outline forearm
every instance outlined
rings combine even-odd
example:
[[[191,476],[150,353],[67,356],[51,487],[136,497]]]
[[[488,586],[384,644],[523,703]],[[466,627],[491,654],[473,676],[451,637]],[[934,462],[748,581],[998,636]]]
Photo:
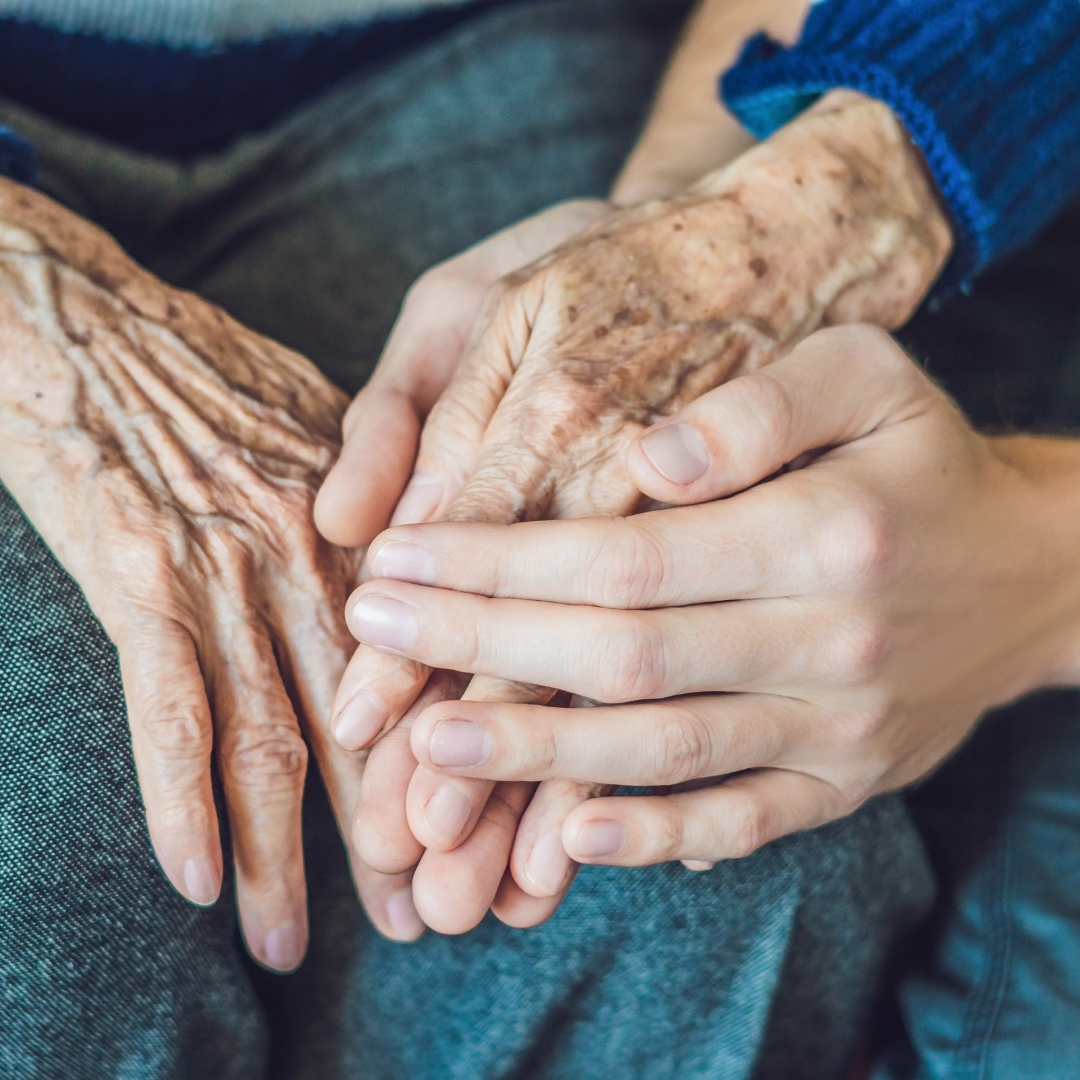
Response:
[[[745,39],[762,29],[781,41],[794,41],[808,9],[808,0],[702,0],[689,20],[663,80],[647,124],[613,188],[612,198],[618,205],[632,205],[653,198],[669,197],[709,172],[728,163],[756,141],[720,102],[717,90],[718,76],[732,63]]]

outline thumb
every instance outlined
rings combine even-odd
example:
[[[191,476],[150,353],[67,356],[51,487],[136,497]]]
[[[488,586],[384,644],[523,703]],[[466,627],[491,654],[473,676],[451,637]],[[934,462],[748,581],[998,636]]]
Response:
[[[426,271],[410,289],[374,374],[345,415],[343,452],[323,484],[315,508],[316,523],[323,536],[340,546],[353,547],[369,542],[386,524],[412,470],[421,425],[458,371],[475,325],[480,321],[489,289],[500,279],[539,258],[566,239],[609,214],[612,208],[599,200],[576,200],[551,207],[491,236],[453,258]],[[398,516],[421,521],[438,507],[440,483],[456,483],[426,462],[430,457],[439,462],[440,435],[436,431],[421,448],[413,490],[400,508]],[[451,429],[450,448],[459,450],[458,469],[467,471],[472,459],[471,442],[482,437],[484,416],[468,416],[467,430],[454,437],[460,409],[454,399],[440,411]],[[469,404],[475,378],[458,381],[453,392]]]
[[[877,429],[908,418],[925,407],[932,384],[889,335],[876,327],[860,325],[826,329],[811,335],[780,361],[731,381],[706,394],[670,418],[646,430],[631,444],[627,456],[628,473],[644,495],[669,504],[691,504],[725,497],[760,482],[807,453],[853,441]]]
[[[328,540],[341,547],[357,547],[369,542],[388,521],[390,512],[409,476],[416,450],[421,418],[417,403],[411,395],[395,388],[370,385],[355,398],[345,420],[345,439],[338,459],[321,486],[314,507],[314,520],[319,532]]]

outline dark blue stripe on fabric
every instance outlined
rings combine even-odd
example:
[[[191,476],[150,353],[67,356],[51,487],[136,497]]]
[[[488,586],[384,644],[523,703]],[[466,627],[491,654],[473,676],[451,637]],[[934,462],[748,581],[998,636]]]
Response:
[[[25,184],[34,184],[36,180],[36,156],[33,144],[6,127],[0,127],[0,175]]]
[[[787,50],[761,34],[747,43],[737,63],[721,80],[725,102],[751,131],[763,138],[797,115],[828,90],[841,86],[858,90],[889,103],[924,154],[954,221],[957,250],[935,292],[939,296],[967,280],[985,263],[1030,238],[1080,187],[1080,2],[1076,0],[870,0],[826,0],[812,8],[798,45]]]
[[[0,19],[0,94],[59,120],[136,149],[180,157],[221,147],[243,132],[259,129],[362,67],[429,39],[501,0],[477,0],[473,3],[318,33],[280,35],[257,42],[235,44],[219,49],[172,48],[60,31],[10,19]]]

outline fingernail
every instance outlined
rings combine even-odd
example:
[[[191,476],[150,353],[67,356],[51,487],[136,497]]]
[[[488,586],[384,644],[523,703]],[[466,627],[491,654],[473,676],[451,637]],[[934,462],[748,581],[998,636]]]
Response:
[[[435,582],[434,564],[431,555],[425,550],[415,545],[396,541],[389,541],[380,547],[372,562],[372,572],[375,577],[392,578],[432,586]]]
[[[185,894],[189,900],[199,905],[205,906],[213,904],[218,898],[220,887],[218,876],[212,863],[206,856],[200,856],[186,861],[183,868]]]
[[[432,763],[439,766],[466,767],[478,766],[488,759],[491,751],[491,739],[487,731],[475,723],[464,720],[445,720],[438,723],[432,735],[429,751]]]
[[[706,872],[714,869],[715,863],[702,860],[682,860],[682,863],[686,869],[695,872]]]
[[[525,874],[538,890],[549,896],[556,894],[562,887],[571,868],[571,861],[565,851],[560,833],[550,832],[540,836],[534,844],[525,867]]]
[[[418,634],[418,624],[411,608],[396,600],[381,596],[365,596],[352,606],[349,619],[350,629],[357,638],[367,644],[396,651],[406,651],[415,644]]]
[[[676,422],[655,429],[641,439],[641,449],[653,466],[665,479],[678,484],[689,484],[702,476],[708,467],[710,459],[705,441],[698,431],[688,425]]]
[[[289,921],[274,928],[267,934],[264,946],[264,958],[267,965],[279,971],[290,971],[298,966],[303,956],[304,948],[304,939],[300,924],[295,921]]]
[[[443,497],[444,487],[442,480],[433,474],[419,471],[414,474],[397,504],[390,522],[391,526],[416,523],[427,520],[438,507]]]
[[[413,900],[411,886],[394,893],[388,900],[386,907],[387,919],[396,938],[403,941],[414,941],[424,933],[426,927],[418,914]]]
[[[447,784],[440,787],[428,801],[424,809],[424,820],[429,830],[438,841],[446,845],[453,844],[460,836],[472,813],[472,804],[466,795],[454,785]]]
[[[627,836],[623,825],[617,821],[605,820],[595,820],[584,823],[579,832],[576,847],[581,856],[585,858],[597,858],[615,855],[626,846]]]
[[[336,741],[345,749],[356,750],[365,746],[380,733],[389,715],[379,699],[366,690],[360,690],[344,705],[332,723],[332,730]]]

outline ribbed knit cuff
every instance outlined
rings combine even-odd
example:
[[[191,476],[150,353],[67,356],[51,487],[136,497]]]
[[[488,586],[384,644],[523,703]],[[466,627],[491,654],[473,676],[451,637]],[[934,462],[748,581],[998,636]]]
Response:
[[[0,175],[22,183],[32,185],[36,180],[36,163],[34,145],[7,127],[0,127]]]
[[[812,8],[798,44],[787,50],[763,34],[751,39],[720,83],[725,103],[750,131],[762,139],[799,114],[826,92],[839,86],[857,90],[889,104],[922,152],[952,219],[956,251],[933,292],[938,297],[966,284],[989,261],[1029,239],[1080,187],[1080,2],[1076,0],[825,0]]]

